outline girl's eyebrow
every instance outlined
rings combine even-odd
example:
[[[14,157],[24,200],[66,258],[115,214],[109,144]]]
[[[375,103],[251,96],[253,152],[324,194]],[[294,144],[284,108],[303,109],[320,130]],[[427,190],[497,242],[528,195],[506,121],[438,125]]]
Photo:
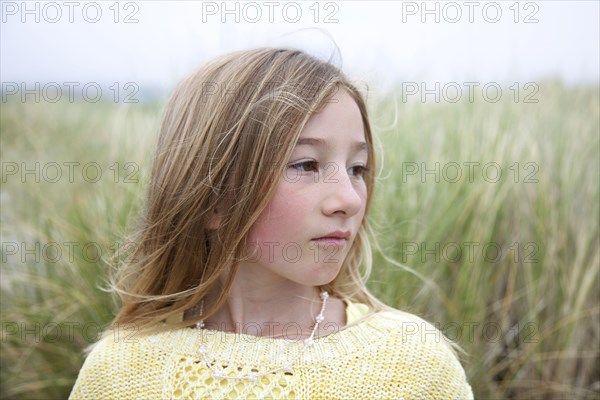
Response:
[[[326,148],[330,146],[329,142],[320,138],[303,137],[305,138],[299,138],[296,144],[296,146],[306,145],[307,146],[322,147]],[[362,141],[352,142],[352,147],[354,151],[358,152],[363,151],[368,152],[368,146],[366,142]]]

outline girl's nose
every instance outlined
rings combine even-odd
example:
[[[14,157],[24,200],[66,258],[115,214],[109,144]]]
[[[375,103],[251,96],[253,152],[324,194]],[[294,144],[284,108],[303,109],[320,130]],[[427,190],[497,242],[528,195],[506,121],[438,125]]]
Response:
[[[350,175],[346,169],[337,164],[333,167],[328,165],[324,178],[320,182],[324,191],[324,195],[322,203],[322,209],[324,214],[329,215],[340,213],[349,217],[353,216],[361,210],[364,200],[364,196],[361,196],[361,185],[364,189],[364,182]]]

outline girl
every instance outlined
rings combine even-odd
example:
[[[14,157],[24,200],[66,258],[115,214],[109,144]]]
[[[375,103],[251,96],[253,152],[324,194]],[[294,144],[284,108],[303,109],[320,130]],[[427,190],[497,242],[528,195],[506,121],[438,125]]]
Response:
[[[168,103],[159,135],[143,222],[135,240],[138,247],[113,284],[123,304],[107,335],[93,348],[79,374],[70,398],[299,398],[419,398],[456,399],[473,398],[465,374],[452,349],[439,331],[418,317],[392,309],[373,297],[364,286],[372,265],[366,217],[373,194],[375,162],[373,138],[362,94],[336,67],[297,50],[268,48],[234,53],[212,60],[179,84]]]

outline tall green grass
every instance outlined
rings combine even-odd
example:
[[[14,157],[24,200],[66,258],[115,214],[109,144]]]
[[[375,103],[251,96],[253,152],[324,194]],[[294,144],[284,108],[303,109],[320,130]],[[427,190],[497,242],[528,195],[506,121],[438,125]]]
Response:
[[[369,287],[389,305],[412,311],[437,324],[466,351],[463,360],[476,398],[598,398],[600,391],[599,239],[600,119],[598,88],[566,88],[550,81],[541,86],[537,104],[514,103],[508,96],[493,104],[481,101],[439,104],[403,103],[394,95],[371,104],[373,124],[381,142],[384,160],[371,217],[380,245]],[[99,289],[110,267],[109,257],[142,207],[142,199],[160,115],[160,105],[68,104],[6,103],[2,105],[0,151],[3,167],[0,216],[2,241],[1,300],[2,327],[0,396],[8,398],[66,398],[83,360],[82,351],[110,320],[115,306],[109,296]],[[34,181],[34,174],[6,175],[13,162],[44,166],[56,161],[68,173],[64,162],[79,162],[71,183],[66,176],[56,182]],[[83,179],[81,166],[96,161],[104,174],[95,184]],[[496,182],[493,166],[482,176],[482,166],[492,163],[503,172]],[[465,162],[479,162],[470,182]],[[440,173],[419,174],[423,167],[432,171],[439,162]],[[462,178],[457,178],[452,162],[462,167]],[[88,169],[88,181],[96,178],[94,169]],[[48,166],[46,179],[55,175]],[[420,172],[410,174],[416,165]]]
[[[421,279],[387,263],[379,256],[371,287],[395,306],[411,309],[436,322],[451,337],[458,339],[468,355],[466,359],[467,371],[477,398],[598,398],[600,389],[599,341],[600,337],[599,286],[600,261],[598,247],[600,159],[599,137],[600,133],[598,88],[566,89],[555,83],[547,83],[541,87],[537,103],[515,103],[511,98],[495,103],[478,102],[458,104],[396,104],[389,99],[377,112],[385,156],[384,173],[375,204],[375,220],[380,221],[380,239],[386,255],[402,262],[437,285],[424,285]],[[432,171],[439,162],[440,173],[410,175],[412,163]],[[462,177],[457,179],[455,164],[462,166]],[[474,166],[469,177],[467,165]],[[398,121],[392,125],[391,116]]]
[[[4,165],[1,204],[2,263],[1,278],[2,298],[1,307],[2,323],[1,398],[67,398],[83,360],[82,350],[99,336],[99,330],[107,326],[112,317],[114,309],[111,297],[99,289],[106,279],[112,254],[142,204],[143,187],[155,138],[160,111],[158,106],[120,106],[108,104],[64,104],[11,103],[3,105],[1,123],[1,158]],[[36,162],[40,163],[39,183],[33,174],[22,174],[23,165],[32,170]],[[7,170],[11,162],[18,162],[18,174],[8,175]],[[48,163],[56,163],[62,168],[62,177],[57,180],[55,170]],[[95,162],[99,168],[82,168]],[[16,255],[14,248],[8,247],[16,242]],[[35,242],[40,244],[39,250],[35,250]],[[73,173],[69,177],[69,164]],[[97,171],[103,175],[98,179]]]

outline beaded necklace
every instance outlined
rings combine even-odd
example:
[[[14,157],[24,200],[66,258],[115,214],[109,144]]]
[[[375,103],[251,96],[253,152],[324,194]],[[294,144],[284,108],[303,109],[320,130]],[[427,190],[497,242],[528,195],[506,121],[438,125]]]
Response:
[[[273,369],[260,373],[252,373],[245,375],[226,375],[221,372],[214,369],[212,363],[210,362],[211,358],[206,347],[202,343],[202,334],[205,326],[204,319],[196,323],[197,332],[199,347],[198,352],[209,370],[211,371],[214,378],[219,379],[227,379],[248,380],[255,381],[260,378],[267,375],[278,372],[292,372],[292,366],[302,355],[306,349],[314,344],[314,336],[318,329],[319,325],[324,319],[324,313],[329,293],[325,291],[320,292],[320,297],[322,300],[322,304],[320,312],[315,316],[315,324],[309,337],[304,340],[304,346],[295,358],[291,361],[278,368]],[[204,301],[202,300],[200,307],[199,317],[203,316],[203,309]]]

